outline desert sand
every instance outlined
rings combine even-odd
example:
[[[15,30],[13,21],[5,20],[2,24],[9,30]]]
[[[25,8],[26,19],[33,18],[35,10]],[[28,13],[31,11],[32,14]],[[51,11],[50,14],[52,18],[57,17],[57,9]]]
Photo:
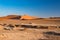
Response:
[[[17,29],[9,30],[4,30],[3,28],[10,24],[15,25],[21,25],[22,23],[25,24],[33,23],[36,24],[45,24],[49,25],[47,24],[56,25],[60,25],[60,19],[51,19],[47,18],[43,19],[36,19],[29,16],[30,17],[24,16],[23,15],[22,19],[27,19],[25,20],[21,20],[20,18],[16,19],[14,19],[18,16],[12,16],[14,17],[10,16],[12,17],[9,16],[7,17],[1,17],[0,20],[0,40],[40,40],[44,39],[45,40],[49,40],[48,37],[44,36],[43,32],[50,31],[49,29],[42,29],[30,28],[25,28],[22,32],[19,28],[22,26],[15,28]],[[55,29],[52,30],[57,31]],[[59,29],[58,31],[60,32]],[[20,17],[19,15],[18,17]],[[5,24],[5,25],[4,26],[4,24]],[[59,39],[58,38],[58,40],[59,40]]]

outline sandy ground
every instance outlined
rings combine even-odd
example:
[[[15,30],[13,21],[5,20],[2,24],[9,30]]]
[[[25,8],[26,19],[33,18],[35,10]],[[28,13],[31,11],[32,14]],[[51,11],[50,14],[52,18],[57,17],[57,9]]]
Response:
[[[43,32],[38,29],[28,29],[23,31],[17,30],[12,30],[14,31],[10,30],[12,31],[7,30],[9,31],[6,30],[0,31],[0,40],[37,40],[41,38],[45,38],[42,33]]]
[[[0,30],[0,40],[37,40],[41,38],[43,39],[46,38],[42,33],[43,31],[47,31],[49,30],[45,30],[41,29],[43,30],[39,29],[28,29],[23,31],[17,30],[12,30],[14,31],[10,30],[12,31],[4,30]],[[1,25],[6,24],[15,24],[28,23],[30,22],[38,24],[56,24],[60,25],[60,20],[0,20],[0,24],[3,24]]]
[[[8,24],[19,24],[24,23],[28,23],[32,22],[30,23],[42,24],[59,24],[60,26],[60,20],[50,20],[44,19],[46,20],[42,19],[44,20],[40,19],[42,20],[38,19],[40,20],[13,20],[9,19],[11,20],[7,19],[9,20],[0,20],[0,24],[5,24],[3,23]]]

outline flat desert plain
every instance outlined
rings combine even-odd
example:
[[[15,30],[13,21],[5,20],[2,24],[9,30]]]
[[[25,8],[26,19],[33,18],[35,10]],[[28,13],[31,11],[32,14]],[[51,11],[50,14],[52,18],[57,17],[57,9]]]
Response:
[[[31,28],[27,28],[24,30],[23,31],[19,30],[15,29],[17,30],[5,30],[0,28],[1,29],[0,32],[0,40],[56,40],[60,40],[60,39],[54,39],[53,35],[51,38],[52,39],[47,38],[49,37],[44,36],[43,32],[50,31],[49,29],[41,29]],[[7,19],[5,20],[0,20],[0,23],[1,27],[6,27],[2,24],[10,25],[9,24],[15,25],[18,24],[19,25],[23,23],[24,24],[32,23],[35,24],[45,24],[50,25],[48,24],[55,25],[60,25],[60,19],[40,19],[36,20],[38,19],[34,20],[17,20],[11,19]],[[53,28],[53,30],[54,30],[54,29]],[[59,31],[59,30],[58,29],[58,31]]]

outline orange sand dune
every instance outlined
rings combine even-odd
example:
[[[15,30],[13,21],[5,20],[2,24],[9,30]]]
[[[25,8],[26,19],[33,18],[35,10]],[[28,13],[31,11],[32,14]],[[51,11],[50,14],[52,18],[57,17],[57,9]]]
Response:
[[[35,19],[37,18],[27,15],[23,15],[22,17],[21,15],[21,19]]]

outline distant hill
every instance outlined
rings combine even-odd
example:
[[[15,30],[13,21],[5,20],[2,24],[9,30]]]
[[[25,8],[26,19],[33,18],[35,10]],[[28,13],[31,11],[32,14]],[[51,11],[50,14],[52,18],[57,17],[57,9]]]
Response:
[[[50,17],[50,19],[60,19],[60,17]]]
[[[20,19],[22,17],[19,15],[9,15],[4,18],[11,19]]]
[[[22,17],[18,15],[7,15],[9,16],[0,17],[0,20],[12,19],[20,19]]]
[[[9,16],[0,17],[0,20],[5,19],[18,19],[21,20],[19,19],[24,20],[36,19],[36,17],[34,17],[27,15],[21,15],[23,16],[17,15],[7,15]]]

